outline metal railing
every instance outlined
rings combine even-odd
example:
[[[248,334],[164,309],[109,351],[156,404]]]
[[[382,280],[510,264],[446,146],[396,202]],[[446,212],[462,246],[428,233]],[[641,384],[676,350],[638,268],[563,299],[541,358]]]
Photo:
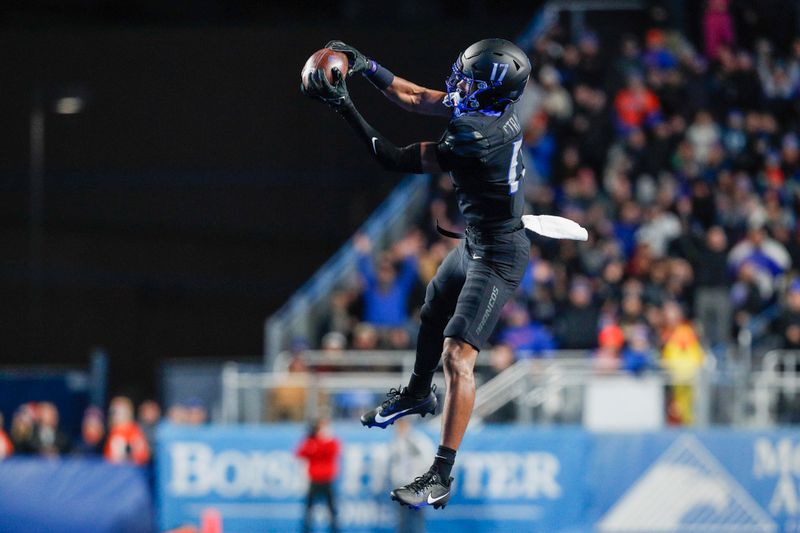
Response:
[[[255,423],[281,419],[280,415],[288,410],[294,419],[312,419],[324,413],[329,416],[352,415],[355,410],[371,407],[381,400],[390,388],[401,386],[407,382],[414,364],[415,351],[357,351],[331,352],[308,350],[301,355],[308,372],[290,372],[292,356],[289,352],[282,352],[275,357],[270,371],[253,371],[234,363],[225,364],[222,373],[222,394],[221,421],[225,423]],[[487,353],[481,353],[476,364],[479,385],[489,366]],[[434,384],[443,392],[444,381],[440,372],[434,376]]]
[[[752,406],[752,419],[756,421],[765,421],[767,425],[776,425],[786,423],[800,423],[800,355],[800,351],[794,350],[773,350],[764,355],[760,370],[752,373],[753,388],[750,392],[750,399]]]
[[[570,352],[554,359],[525,359],[517,362],[479,389],[473,412],[473,423],[480,423],[510,404],[515,406],[515,422],[545,424],[560,423],[579,424],[583,422],[587,387],[605,380],[648,380],[666,393],[667,387],[677,385],[692,387],[694,425],[707,426],[713,419],[709,394],[714,384],[715,366],[712,358],[707,358],[705,365],[697,369],[692,378],[679,377],[665,369],[650,370],[638,376],[625,371],[605,369],[597,360],[587,357],[583,352]]]
[[[326,308],[323,303],[337,285],[348,279],[355,272],[356,254],[351,240],[344,245],[277,311],[264,322],[264,360],[267,368],[271,359],[288,346],[289,340],[296,336],[311,338],[314,325]],[[410,223],[419,213],[427,197],[430,175],[412,175],[404,179],[359,229],[357,233],[364,233],[379,248],[381,244],[397,239],[406,230]]]
[[[565,12],[570,13],[570,30],[574,39],[580,36],[585,29],[585,17],[587,12],[598,11],[640,11],[645,8],[646,2],[639,0],[550,0],[534,15],[526,28],[516,41],[521,48],[526,49],[541,36],[558,23],[560,13]]]
[[[765,354],[760,370],[749,372],[740,364],[729,363],[718,369],[713,357],[707,357],[704,364],[687,379],[665,369],[649,370],[638,376],[619,370],[608,370],[586,352],[560,351],[545,359],[522,359],[499,373],[491,369],[488,353],[482,351],[476,364],[476,378],[479,384],[472,424],[502,420],[523,423],[554,424],[558,423],[583,424],[586,407],[587,389],[598,384],[622,382],[633,383],[646,381],[663,392],[665,410],[670,389],[675,386],[691,387],[693,424],[698,427],[713,425],[730,425],[742,427],[766,427],[789,423],[800,423],[800,351],[773,351]],[[222,421],[229,423],[253,423],[282,419],[275,413],[277,408],[292,407],[292,419],[310,419],[322,413],[339,418],[353,418],[366,408],[377,404],[389,388],[400,386],[406,382],[413,366],[414,351],[376,351],[329,353],[310,351],[303,354],[308,372],[289,372],[291,355],[283,352],[276,357],[271,371],[252,371],[231,362],[224,367],[222,378]],[[439,371],[434,380],[440,393],[444,392],[443,376]],[[439,423],[435,416],[430,423]]]

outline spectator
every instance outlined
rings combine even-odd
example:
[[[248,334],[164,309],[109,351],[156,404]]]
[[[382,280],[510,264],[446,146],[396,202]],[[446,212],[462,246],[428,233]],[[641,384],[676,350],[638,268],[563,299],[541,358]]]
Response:
[[[200,426],[207,424],[208,413],[204,403],[198,398],[191,398],[186,402],[187,414],[187,425]]]
[[[672,212],[666,210],[659,206],[653,206],[645,211],[645,223],[636,231],[636,239],[638,243],[647,243],[649,249],[653,257],[660,258],[666,256],[668,244],[680,235],[682,229],[679,218]]]
[[[271,393],[268,412],[270,421],[302,421],[305,413],[307,398],[306,392],[308,375],[308,368],[302,358],[295,358],[289,363],[287,379],[283,379],[280,384],[273,389]],[[345,342],[344,336],[337,332],[332,332],[323,337],[323,349],[325,349],[325,342],[329,335],[341,336],[341,345],[343,349]]]
[[[725,85],[726,94],[722,101],[728,104],[727,109],[739,109],[747,111],[759,108],[762,104],[763,96],[763,92],[759,77],[751,54],[745,51],[740,51],[736,56],[735,69]]]
[[[187,423],[188,415],[188,411],[185,406],[180,403],[176,403],[169,407],[167,411],[167,419],[169,423],[176,425],[183,425]]]
[[[309,532],[311,528],[311,518],[313,505],[318,498],[324,497],[330,513],[330,528],[332,532],[338,531],[337,521],[337,513],[334,489],[334,481],[338,473],[338,461],[340,453],[340,443],[331,433],[328,419],[321,419],[311,424],[309,433],[296,452],[296,456],[307,461],[307,471],[310,482],[306,499],[302,530],[305,533]]]
[[[491,348],[489,359],[489,366],[483,378],[487,381],[495,377],[508,368],[513,364],[515,359],[512,347],[506,344],[497,344]]]
[[[655,354],[650,341],[647,326],[640,324],[631,329],[627,336],[627,343],[621,354],[621,365],[622,369],[635,374],[639,374],[645,370],[654,366]]]
[[[543,325],[531,321],[528,311],[523,307],[517,304],[512,304],[506,307],[507,319],[507,326],[499,333],[499,341],[503,344],[510,346],[515,354],[515,358],[540,357],[547,357],[549,352],[555,349],[556,345],[552,335]]]
[[[726,345],[730,340],[731,321],[730,288],[731,284],[727,266],[727,238],[722,226],[712,226],[707,232],[703,241],[688,235],[680,237],[676,243],[676,248],[691,264],[694,270],[696,287],[694,313],[699,321],[703,335],[711,346]]]
[[[421,282],[427,285],[432,279],[441,264],[451,248],[445,239],[438,238],[430,244],[428,250],[424,251],[419,260],[419,274]]]
[[[103,420],[102,411],[97,407],[92,406],[87,408],[84,414],[81,426],[81,440],[75,448],[74,452],[80,455],[99,456],[103,454],[105,431],[105,426]]]
[[[327,354],[334,354],[339,353],[345,350],[347,346],[347,339],[344,334],[336,331],[332,331],[323,336],[321,343],[321,350]]]
[[[14,451],[14,448],[11,440],[7,434],[4,429],[4,421],[2,412],[0,412],[0,461],[12,455]]]
[[[426,435],[413,429],[408,418],[400,418],[395,423],[394,438],[389,447],[390,480],[393,486],[399,486],[406,482],[409,472],[424,471],[429,465],[429,459],[436,451],[432,442]],[[423,510],[411,510],[400,505],[396,533],[425,533],[425,514]]]
[[[795,279],[790,285],[786,295],[786,299],[781,312],[775,323],[775,332],[780,335],[781,343],[781,348],[789,350],[800,350],[800,279]]]
[[[599,333],[597,343],[599,348],[595,353],[598,368],[605,370],[616,370],[620,365],[620,361],[621,351],[625,341],[623,331],[619,325],[614,322],[610,322],[602,327]]]
[[[757,266],[749,261],[739,266],[737,277],[731,289],[731,303],[733,308],[734,324],[737,335],[739,329],[746,329],[751,327],[751,321],[765,309],[769,302],[768,298],[760,287],[756,277]]]
[[[728,11],[728,0],[709,0],[703,19],[703,25],[705,45],[705,54],[708,59],[713,61],[719,58],[721,47],[727,47],[732,48],[735,44],[734,40],[733,25],[732,17]]]
[[[694,381],[704,361],[704,353],[694,329],[686,319],[679,303],[671,301],[664,304],[664,325],[662,331],[662,338],[664,342],[662,353],[662,364],[671,375],[671,396],[668,415],[671,422],[680,425],[691,425],[694,421]]]
[[[524,143],[528,157],[530,158],[531,164],[526,164],[526,169],[531,168],[532,178],[535,182],[545,183],[549,182],[553,174],[553,170],[552,161],[557,149],[557,145],[555,137],[548,128],[548,121],[546,113],[541,112],[533,114],[523,136]]]
[[[573,110],[571,98],[569,92],[564,89],[561,84],[561,76],[555,68],[549,65],[544,65],[539,72],[539,85],[537,89],[538,93],[534,96],[539,100],[541,110],[545,112],[551,119],[558,121],[564,121],[570,118]]]
[[[600,53],[599,40],[596,34],[592,32],[584,32],[580,37],[578,43],[578,48],[580,56],[579,62],[575,71],[575,75],[576,82],[585,84],[595,88],[601,87],[606,78],[606,71]]]
[[[347,336],[351,331],[355,321],[352,316],[351,310],[355,296],[352,291],[343,289],[337,289],[331,294],[330,301],[330,306],[327,315],[323,321],[322,332],[338,332]]]
[[[734,161],[738,161],[740,156],[744,151],[747,141],[747,137],[744,131],[744,117],[740,111],[731,111],[728,115],[727,122],[727,126],[723,134],[722,140],[723,146],[727,153],[734,158]]]
[[[386,349],[395,350],[407,350],[412,348],[411,337],[408,330],[404,328],[396,327],[398,328],[390,328],[384,332],[383,344]]]
[[[575,89],[575,101],[577,108],[572,124],[573,133],[578,139],[579,158],[596,173],[602,172],[608,149],[613,139],[613,121],[607,105],[607,93],[602,90],[596,90],[584,85]]]
[[[161,409],[157,402],[153,400],[146,400],[139,405],[138,412],[138,422],[147,440],[150,450],[155,450],[156,430],[161,418]]]
[[[378,326],[402,326],[408,321],[407,303],[409,294],[417,278],[417,254],[419,246],[418,237],[408,236],[395,247],[401,259],[399,270],[395,267],[390,256],[385,254],[379,260],[379,265],[376,271],[369,255],[371,244],[367,236],[356,237],[355,246],[359,254],[359,269],[365,285],[364,297],[364,322]]]
[[[354,329],[352,346],[354,350],[374,350],[378,348],[379,336],[375,327],[368,323],[362,323],[357,325]]]
[[[688,139],[692,145],[695,162],[701,165],[705,165],[708,161],[712,149],[720,140],[720,132],[719,128],[714,121],[710,112],[705,110],[698,111],[692,124],[687,130],[686,134]]]
[[[150,450],[146,437],[134,419],[134,412],[133,405],[130,399],[119,395],[111,400],[109,408],[109,432],[104,451],[105,459],[113,463],[124,463],[131,462],[137,465],[144,465],[150,460]]]
[[[660,103],[654,92],[646,87],[640,75],[629,75],[626,87],[617,93],[614,103],[614,107],[616,111],[617,125],[619,132],[624,133],[645,126],[652,126],[661,120]]]
[[[784,273],[791,265],[791,259],[785,247],[777,241],[768,237],[761,223],[757,220],[751,220],[747,237],[733,247],[728,256],[728,262],[731,267],[738,269],[747,262],[753,270],[753,277],[763,298],[767,299],[771,298],[774,292],[776,278]]]
[[[587,280],[577,279],[572,284],[569,294],[569,300],[556,318],[555,329],[557,344],[564,349],[590,349],[597,346],[597,331],[599,319],[599,312],[592,300],[591,288]]]
[[[649,70],[661,71],[674,69],[677,65],[677,57],[666,47],[666,36],[663,30],[659,29],[651,29],[646,32],[645,40],[646,50],[644,57],[644,63]]]
[[[622,205],[618,220],[614,224],[614,234],[616,238],[621,244],[624,255],[628,257],[632,254],[635,244],[635,236],[640,226],[641,220],[641,208],[636,202],[628,201]]]
[[[36,408],[37,420],[33,435],[33,446],[35,453],[49,457],[56,457],[69,451],[71,446],[70,439],[59,427],[59,414],[55,405],[50,402],[40,402]]]
[[[619,55],[614,63],[614,73],[613,86],[617,89],[624,85],[626,79],[632,74],[641,74],[644,69],[644,65],[642,61],[640,45],[635,36],[631,35],[625,35],[622,39]]]
[[[36,451],[34,444],[34,433],[35,425],[34,406],[30,403],[21,405],[15,412],[10,427],[10,436],[15,450],[17,454],[30,454]]]

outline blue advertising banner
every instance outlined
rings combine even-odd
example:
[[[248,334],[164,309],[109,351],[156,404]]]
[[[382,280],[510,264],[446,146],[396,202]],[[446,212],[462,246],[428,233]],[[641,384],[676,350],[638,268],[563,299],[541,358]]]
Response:
[[[723,430],[696,432],[671,431],[645,434],[593,435],[589,458],[586,520],[597,531],[608,532],[641,531],[698,532],[800,532],[800,502],[797,483],[800,478],[800,432],[789,430],[763,432]]]
[[[302,498],[306,495],[307,481],[303,465],[294,458],[294,451],[304,436],[304,426],[282,426],[258,427],[211,427],[194,429],[164,426],[159,433],[158,483],[161,527],[166,530],[185,524],[197,524],[203,509],[214,508],[222,514],[225,533],[260,531],[297,532],[302,514]],[[580,495],[587,434],[579,430],[527,431],[521,434],[513,429],[488,428],[469,433],[464,442],[454,471],[455,491],[445,514],[429,512],[430,531],[496,531],[500,528],[524,526],[530,532],[541,524],[543,532],[575,523],[584,505]],[[340,526],[346,531],[393,531],[401,508],[387,497],[391,489],[389,451],[394,430],[367,430],[359,426],[343,426],[334,428],[343,445],[340,475],[337,482]],[[409,482],[421,472],[407,472]],[[435,435],[426,431],[432,447]]]
[[[608,532],[800,532],[800,433],[792,430],[753,432],[726,430],[601,434],[576,429],[546,429],[518,426],[488,426],[470,429],[456,460],[454,495],[445,510],[424,512],[427,532],[508,531],[577,533],[589,531]],[[203,510],[214,509],[221,514],[225,533],[299,531],[308,484],[303,463],[294,457],[294,451],[305,436],[305,427],[297,424],[253,427],[227,426],[196,428],[165,426],[159,430],[158,479],[159,522],[162,530],[198,523]],[[395,430],[368,430],[352,424],[333,427],[343,446],[336,491],[342,532],[395,531],[401,513],[413,513],[390,501],[388,493],[393,487],[390,457]],[[328,514],[322,505],[316,512],[317,531],[322,531]],[[439,433],[417,426],[433,445]],[[408,481],[421,472],[408,471]]]
[[[71,533],[151,533],[154,529],[152,502],[145,470],[131,466],[111,465],[99,459],[67,458],[63,459],[13,458],[0,462],[0,530],[4,533],[41,533],[48,532]]]

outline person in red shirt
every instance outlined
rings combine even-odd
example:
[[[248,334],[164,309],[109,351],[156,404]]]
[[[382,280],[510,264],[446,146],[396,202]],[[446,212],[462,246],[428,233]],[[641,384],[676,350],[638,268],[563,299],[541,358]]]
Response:
[[[321,419],[311,424],[308,437],[302,442],[296,452],[296,456],[307,461],[309,483],[302,529],[304,533],[310,531],[311,523],[311,512],[314,502],[320,497],[324,497],[329,508],[331,517],[330,526],[333,533],[338,532],[333,484],[338,472],[338,460],[340,452],[340,442],[331,434],[329,420]]]

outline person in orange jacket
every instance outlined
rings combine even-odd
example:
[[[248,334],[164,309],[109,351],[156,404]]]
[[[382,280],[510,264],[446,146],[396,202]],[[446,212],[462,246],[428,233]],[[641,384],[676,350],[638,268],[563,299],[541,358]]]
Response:
[[[138,465],[146,465],[150,458],[150,449],[145,434],[134,420],[134,410],[130,398],[120,396],[112,399],[109,408],[109,423],[110,429],[104,451],[104,456],[109,462],[116,463],[131,462]]]
[[[308,436],[300,445],[296,452],[296,456],[307,461],[309,483],[302,528],[303,533],[310,531],[311,523],[311,510],[316,499],[324,497],[330,512],[331,519],[330,524],[332,533],[338,531],[335,499],[333,484],[338,472],[338,460],[340,452],[340,442],[331,434],[329,421],[325,419],[320,419],[311,424]]]
[[[614,100],[614,106],[618,131],[625,134],[646,126],[652,126],[661,120],[660,101],[654,92],[646,86],[640,75],[631,73],[628,77],[626,87],[619,91]]]

